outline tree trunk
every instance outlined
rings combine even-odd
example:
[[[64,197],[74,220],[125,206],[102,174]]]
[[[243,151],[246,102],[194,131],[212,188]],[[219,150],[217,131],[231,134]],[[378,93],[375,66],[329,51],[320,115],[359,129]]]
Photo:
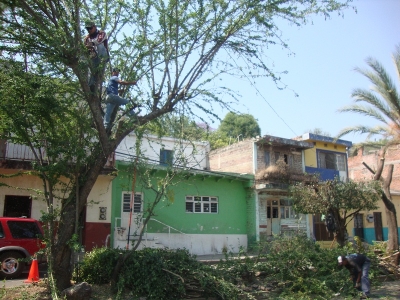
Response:
[[[52,248],[52,253],[54,264],[54,277],[58,291],[62,291],[71,286],[71,282],[73,269],[71,264],[71,260],[73,252],[70,245],[75,230],[76,218],[76,209],[78,209],[78,216],[82,213],[87,203],[87,198],[107,160],[108,154],[106,157],[105,153],[98,153],[97,158],[92,160],[93,161],[92,165],[87,166],[87,174],[83,170],[80,174],[80,181],[81,183],[79,191],[79,207],[76,207],[76,193],[71,192],[68,198],[62,202],[62,208],[60,216],[59,225],[57,231],[57,240],[55,244]],[[74,185],[71,190],[72,191],[76,190]]]
[[[399,250],[398,241],[399,243],[398,232],[398,228],[396,212],[396,208],[391,199],[390,189],[390,185],[392,180],[393,168],[393,164],[388,165],[387,177],[385,179],[381,176],[383,171],[385,159],[384,155],[386,150],[381,151],[382,156],[378,163],[377,171],[375,173],[364,161],[363,164],[370,172],[374,174],[374,180],[379,180],[383,183],[383,187],[382,200],[385,206],[385,210],[387,218],[388,228],[388,239],[387,250],[391,252]]]
[[[341,218],[339,211],[335,211],[334,216],[335,214],[335,219],[338,225],[338,228],[336,232],[335,233],[336,240],[340,247],[344,247],[346,244],[347,237],[346,220]]]
[[[64,207],[62,213],[60,217],[60,221],[57,233],[57,241],[56,245],[54,245],[52,253],[54,263],[53,270],[54,274],[53,275],[56,282],[56,286],[59,292],[71,286],[72,271],[71,260],[72,254],[72,250],[69,244],[74,232],[75,220],[75,206],[71,196],[69,204]]]

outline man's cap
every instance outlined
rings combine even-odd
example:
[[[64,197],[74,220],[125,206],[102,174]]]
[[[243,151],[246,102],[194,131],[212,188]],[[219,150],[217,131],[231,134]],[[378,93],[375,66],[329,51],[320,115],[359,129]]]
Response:
[[[85,27],[88,28],[93,28],[91,27],[96,26],[95,22],[91,20],[87,20],[85,23]]]
[[[343,262],[342,256],[338,256],[337,260],[338,258],[338,264],[342,264]]]
[[[113,67],[112,72],[120,72],[120,69],[118,68],[114,68]]]

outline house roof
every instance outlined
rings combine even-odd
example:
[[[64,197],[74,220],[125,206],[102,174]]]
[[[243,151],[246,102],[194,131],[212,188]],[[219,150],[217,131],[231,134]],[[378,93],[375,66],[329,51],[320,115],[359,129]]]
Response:
[[[333,143],[333,144],[347,146],[345,147],[350,147],[352,146],[352,142],[350,141],[339,139],[334,138],[311,133],[306,133],[301,136],[294,138],[296,139],[300,139],[304,141],[307,140],[317,141]]]
[[[188,168],[182,167],[174,167],[173,170],[179,170],[183,174],[187,174],[190,176],[200,176],[204,178],[208,177],[221,178],[232,180],[249,181],[254,180],[254,174],[244,173],[222,172],[218,171],[204,170],[187,167]],[[169,167],[157,164],[148,164],[149,168],[150,168],[156,171],[168,171]],[[117,160],[118,165],[128,165],[129,163],[125,161]]]
[[[287,146],[292,147],[298,149],[306,149],[313,148],[314,144],[310,142],[300,140],[288,139],[274,136],[266,135],[262,137],[261,137],[256,141],[257,145],[261,145],[268,144],[272,146]]]

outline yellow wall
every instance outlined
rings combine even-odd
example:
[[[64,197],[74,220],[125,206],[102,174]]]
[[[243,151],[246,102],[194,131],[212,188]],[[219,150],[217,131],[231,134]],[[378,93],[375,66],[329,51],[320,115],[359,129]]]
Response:
[[[364,238],[367,242],[371,243],[375,239],[374,222],[369,222],[365,219],[368,214],[373,214],[373,212],[381,212],[382,217],[383,237],[384,240],[387,240],[387,219],[384,205],[382,201],[377,202],[378,209],[371,211],[362,211],[359,213],[363,214]],[[397,221],[399,227],[400,225],[400,195],[393,195],[392,200],[395,206],[397,214]],[[348,224],[347,228],[349,236],[352,237],[354,236],[354,219]]]
[[[317,168],[318,167],[317,160],[316,150],[318,149],[322,150],[333,151],[337,152],[346,153],[346,146],[342,145],[337,145],[333,143],[317,141],[309,140],[305,140],[308,142],[313,142],[315,146],[311,149],[306,149],[304,152],[305,162],[305,166]]]
[[[36,193],[36,190],[43,191],[43,183],[37,176],[27,175],[23,175],[9,178],[2,178],[0,181],[13,187],[8,187],[2,186],[0,189],[0,216],[3,216],[4,210],[4,201],[6,195],[19,196],[32,196],[31,218],[38,219],[42,216],[41,211],[47,211],[47,205],[42,194]],[[103,222],[110,223],[111,213],[111,184],[113,177],[101,175],[97,180],[88,198],[88,203],[86,215],[86,222]],[[99,207],[107,207],[107,215],[106,220],[99,220]],[[10,175],[16,173],[16,170],[0,169],[0,174]],[[59,208],[59,202],[57,200],[54,207]]]

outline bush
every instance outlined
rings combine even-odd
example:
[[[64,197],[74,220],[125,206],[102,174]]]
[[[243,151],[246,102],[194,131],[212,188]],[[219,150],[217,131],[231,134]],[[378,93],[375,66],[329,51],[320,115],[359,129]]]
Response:
[[[248,256],[243,259],[231,259],[228,255],[215,266],[208,266],[198,262],[187,250],[180,249],[173,251],[161,249],[147,249],[131,252],[124,264],[119,275],[118,288],[120,292],[128,288],[134,297],[144,296],[148,299],[178,299],[187,298],[190,293],[204,297],[216,297],[220,299],[253,299],[252,294],[258,291],[253,286],[272,286],[279,291],[279,299],[330,299],[340,290],[341,295],[352,295],[356,293],[353,284],[349,279],[349,272],[344,268],[340,268],[337,263],[337,256],[355,252],[351,246],[340,249],[323,249],[317,244],[304,236],[284,237],[276,237],[272,242],[259,244],[261,250],[256,258]],[[88,253],[80,267],[79,272],[81,279],[91,283],[109,283],[113,269],[121,253],[125,254],[127,250],[102,248]],[[372,253],[367,253],[372,262],[370,272],[372,279],[378,273],[376,256]]]
[[[89,283],[96,284],[102,284],[109,283],[111,278],[112,272],[116,263],[118,259],[119,254],[121,253],[121,249],[100,248],[96,248],[91,251],[85,254],[84,261],[78,264],[77,268],[75,270],[73,279],[77,281],[83,280]]]

